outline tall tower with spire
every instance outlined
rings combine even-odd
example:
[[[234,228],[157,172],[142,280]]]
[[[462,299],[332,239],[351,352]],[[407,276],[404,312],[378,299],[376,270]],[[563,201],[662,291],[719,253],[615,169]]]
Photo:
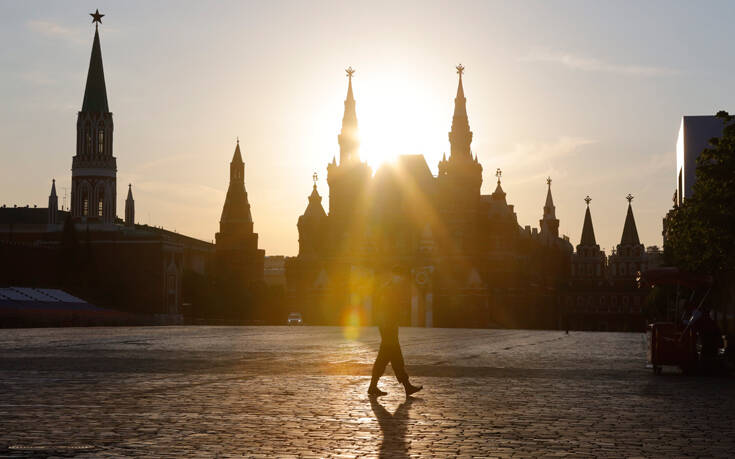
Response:
[[[337,138],[340,150],[338,165],[335,158],[327,167],[327,179],[329,187],[329,215],[332,219],[336,238],[341,239],[346,233],[346,229],[349,225],[361,227],[359,223],[364,217],[366,207],[367,193],[372,175],[372,171],[368,164],[360,160],[359,151],[359,135],[355,101],[353,92],[352,81],[355,71],[351,66],[346,71],[348,82],[347,95],[344,104],[344,112],[341,131]],[[341,243],[341,247],[345,248],[350,245]]]
[[[76,154],[73,158],[72,169],[71,212],[73,221],[106,224],[114,224],[116,217],[116,159],[113,155],[113,118],[108,106],[98,26],[103,16],[98,10],[91,14],[95,27],[95,31],[86,84],[82,107],[77,119]]]
[[[244,165],[238,139],[230,166],[230,180],[220,220],[220,231],[215,235],[216,243],[217,274],[220,279],[237,282],[246,285],[254,281],[262,281],[264,272],[264,250],[258,249],[258,234],[253,232],[253,220],[244,181]]]
[[[473,135],[469,125],[466,107],[466,99],[463,87],[463,75],[466,68],[460,64],[456,68],[459,78],[451,129],[448,135],[450,146],[450,155],[448,159],[445,157],[439,162],[437,182],[438,190],[438,206],[447,224],[452,240],[449,245],[466,248],[468,252],[476,251],[476,247],[478,232],[478,214],[480,207],[482,176],[482,167],[470,150]]]
[[[540,231],[542,237],[548,240],[552,240],[559,237],[559,221],[555,215],[555,207],[553,201],[551,190],[551,184],[552,180],[548,176],[547,181],[548,189],[545,204],[543,210],[543,216],[540,222]]]

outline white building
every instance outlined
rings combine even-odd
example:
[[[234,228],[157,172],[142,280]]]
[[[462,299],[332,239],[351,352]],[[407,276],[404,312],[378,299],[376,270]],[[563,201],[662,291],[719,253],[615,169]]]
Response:
[[[683,116],[678,136],[676,149],[677,157],[677,183],[676,200],[677,204],[681,204],[683,200],[691,196],[692,192],[692,187],[695,181],[696,160],[705,148],[710,147],[710,139],[721,136],[723,131],[723,121],[715,116],[707,115],[703,116]]]

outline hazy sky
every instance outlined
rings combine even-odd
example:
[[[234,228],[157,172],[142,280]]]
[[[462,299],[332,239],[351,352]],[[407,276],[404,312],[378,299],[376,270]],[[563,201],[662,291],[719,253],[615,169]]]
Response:
[[[109,103],[115,122],[115,154],[118,166],[118,215],[122,217],[127,183],[133,182],[137,220],[208,240],[214,239],[229,178],[229,162],[239,135],[246,165],[246,185],[261,246],[270,254],[297,254],[297,219],[306,206],[314,170],[327,208],[326,163],[339,151],[337,142],[347,82],[343,68],[356,67],[354,87],[363,148],[360,155],[374,166],[399,154],[423,153],[434,174],[447,144],[457,80],[454,68],[460,62],[466,66],[464,82],[474,150],[484,168],[483,194],[494,190],[496,168],[503,169],[503,185],[522,225],[538,226],[546,191],[545,177],[550,174],[560,231],[579,243],[587,193],[592,197],[591,207],[598,243],[608,251],[620,240],[627,204],[624,196],[631,192],[639,233],[645,245],[661,244],[661,225],[675,187],[675,142],[681,115],[713,114],[720,109],[735,110],[735,47],[731,46],[735,2],[455,2],[172,2],[23,2],[0,0],[0,204],[46,206],[51,180],[55,176],[61,197],[70,183],[71,159],[75,152],[76,114],[81,105],[94,30],[89,13],[98,8],[105,15],[100,31]]]

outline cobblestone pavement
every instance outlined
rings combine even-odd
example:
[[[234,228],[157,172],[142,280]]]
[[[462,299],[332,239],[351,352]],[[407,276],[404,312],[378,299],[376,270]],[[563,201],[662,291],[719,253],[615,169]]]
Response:
[[[673,369],[658,377],[645,368],[645,336],[640,334],[506,330],[424,329],[401,328],[401,339],[412,380],[426,388],[408,401],[391,375],[380,382],[389,395],[373,402],[366,396],[371,364],[378,346],[377,329],[342,330],[336,327],[156,327],[0,330],[0,457],[70,456],[231,457],[469,457],[590,456],[633,457],[735,457],[735,383],[734,379],[684,377]]]

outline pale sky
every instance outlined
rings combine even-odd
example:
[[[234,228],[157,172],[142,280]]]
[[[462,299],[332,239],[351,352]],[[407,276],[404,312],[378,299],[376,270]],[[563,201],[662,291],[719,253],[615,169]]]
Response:
[[[433,173],[448,143],[457,79],[454,66],[465,64],[464,84],[474,150],[484,168],[483,194],[494,190],[496,168],[501,168],[508,202],[515,205],[520,225],[538,226],[545,197],[545,177],[550,174],[560,231],[579,243],[587,193],[592,197],[591,209],[598,243],[609,252],[620,240],[627,204],[625,196],[631,192],[639,233],[644,245],[661,245],[661,220],[670,206],[675,184],[675,144],[681,115],[713,114],[720,109],[735,111],[735,47],[731,46],[735,2],[545,2],[257,2],[41,2],[0,1],[0,204],[45,206],[53,177],[61,197],[68,186],[76,133],[76,115],[81,106],[94,29],[89,14],[97,8],[105,15],[100,31],[108,98],[115,124],[115,154],[118,166],[118,215],[122,217],[127,183],[133,182],[137,220],[207,240],[214,239],[228,183],[229,165],[238,135],[246,165],[246,186],[260,243],[268,255],[298,253],[296,221],[306,207],[314,170],[320,175],[319,187],[327,210],[326,164],[339,151],[337,142],[347,82],[343,68],[352,65],[357,71],[353,82],[362,142],[361,156],[374,166],[399,154],[423,153]]]

